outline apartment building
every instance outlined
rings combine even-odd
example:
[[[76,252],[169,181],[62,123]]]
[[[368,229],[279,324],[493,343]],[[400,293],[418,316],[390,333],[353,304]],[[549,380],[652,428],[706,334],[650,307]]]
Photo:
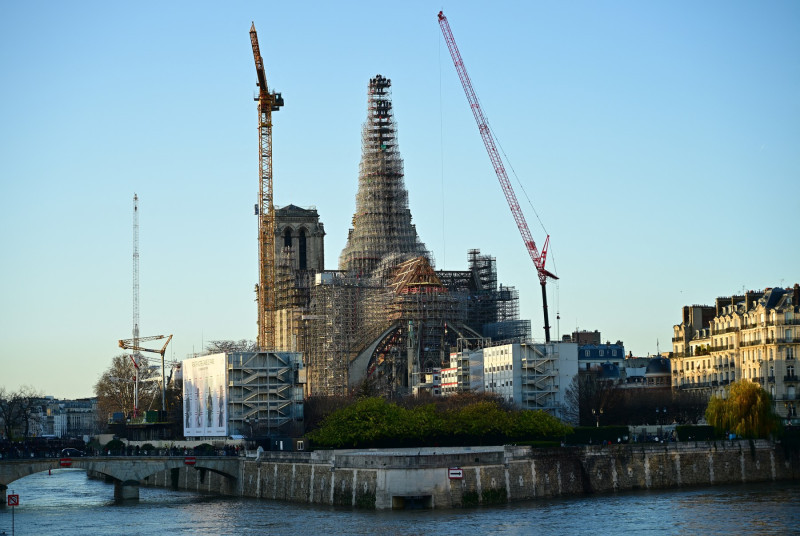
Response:
[[[797,414],[797,393],[800,383],[797,360],[800,352],[800,285],[795,284],[793,288],[768,288],[763,291],[750,291],[740,295],[717,298],[714,306],[696,305],[683,307],[682,322],[673,327],[672,386],[677,389],[701,389],[712,395],[724,396],[725,386],[734,381],[744,379],[759,384],[773,396],[776,412],[788,424],[800,424]]]

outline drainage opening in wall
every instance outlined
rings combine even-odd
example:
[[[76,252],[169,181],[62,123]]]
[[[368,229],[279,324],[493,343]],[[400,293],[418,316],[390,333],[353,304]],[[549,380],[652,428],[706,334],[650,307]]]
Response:
[[[414,496],[392,496],[392,509],[433,509],[433,501],[431,495],[416,495]]]

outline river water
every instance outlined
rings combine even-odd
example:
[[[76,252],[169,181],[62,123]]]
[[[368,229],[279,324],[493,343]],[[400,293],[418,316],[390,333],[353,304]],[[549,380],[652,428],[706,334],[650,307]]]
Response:
[[[52,472],[34,474],[12,483],[7,492],[20,495],[20,506],[14,510],[15,535],[112,535],[173,536],[182,534],[205,535],[317,535],[340,534],[393,536],[430,535],[437,536],[615,534],[634,532],[638,534],[726,534],[798,534],[800,530],[800,482],[738,485],[664,491],[631,492],[560,499],[545,499],[497,507],[452,510],[364,511],[229,497],[141,487],[139,503],[117,504],[113,503],[113,485],[87,478],[84,471],[77,469],[59,469]],[[12,535],[12,508],[0,509],[0,535]]]

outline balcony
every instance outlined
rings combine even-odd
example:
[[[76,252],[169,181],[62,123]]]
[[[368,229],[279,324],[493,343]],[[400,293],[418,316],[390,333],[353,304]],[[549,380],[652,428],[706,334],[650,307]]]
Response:
[[[798,382],[798,376],[794,374],[790,375],[785,375],[783,381],[786,382]]]
[[[762,342],[760,339],[755,341],[750,341],[740,342],[740,347],[744,347],[760,345],[765,344],[766,343]]]
[[[680,342],[684,342],[684,337],[673,337],[672,340],[673,343]]]
[[[800,325],[800,319],[792,319],[788,320],[780,319],[775,320],[771,320],[766,323],[770,326],[793,325]]]
[[[767,383],[775,383],[775,376],[769,376],[767,381],[769,382]]]

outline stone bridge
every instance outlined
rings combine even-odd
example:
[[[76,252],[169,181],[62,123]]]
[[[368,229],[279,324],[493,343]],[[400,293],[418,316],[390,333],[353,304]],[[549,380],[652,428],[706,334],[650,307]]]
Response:
[[[0,507],[5,507],[7,503],[7,489],[11,482],[35,473],[67,467],[83,469],[89,472],[102,474],[110,478],[114,483],[114,496],[116,500],[138,500],[140,481],[158,472],[190,466],[197,470],[213,472],[231,480],[232,488],[241,473],[241,464],[238,457],[199,456],[195,457],[137,456],[100,456],[98,457],[59,458],[3,459],[0,463]]]

